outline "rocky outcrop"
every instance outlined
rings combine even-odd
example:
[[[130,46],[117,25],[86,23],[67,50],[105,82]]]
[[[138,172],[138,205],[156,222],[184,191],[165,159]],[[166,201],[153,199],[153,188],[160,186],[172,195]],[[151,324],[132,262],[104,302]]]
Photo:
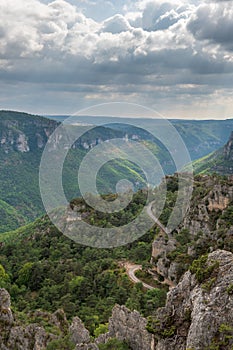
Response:
[[[227,251],[217,250],[212,253],[205,259],[200,260],[200,265],[196,264],[196,271],[193,267],[192,272],[188,271],[185,273],[179,284],[168,293],[167,301],[165,307],[157,310],[156,315],[152,317],[154,327],[153,334],[148,332],[146,327],[151,330],[146,321],[138,312],[129,310],[124,306],[116,305],[109,321],[109,332],[99,337],[96,341],[97,344],[106,342],[111,337],[126,341],[133,350],[188,350],[186,349],[205,350],[215,348],[227,350],[231,350],[233,345],[233,319],[232,315],[233,303],[233,254]]]
[[[233,254],[229,252],[219,250],[209,254],[206,266],[202,266],[204,276],[202,281],[198,281],[195,275],[188,271],[177,286],[169,292],[165,308],[158,310],[157,314],[155,334],[157,341],[156,350],[180,350],[191,349],[200,350],[209,349],[214,346],[219,349],[232,350],[233,342],[233,319],[232,315],[233,305]],[[210,266],[214,266],[213,270]]]
[[[90,336],[88,331],[84,326],[78,316],[74,318],[70,327],[66,317],[66,316],[63,310],[58,310],[52,314],[45,312],[37,311],[28,315],[32,320],[37,320],[41,319],[46,321],[49,325],[60,331],[60,335],[54,334],[49,333],[41,326],[39,324],[33,323],[29,325],[20,325],[17,320],[14,319],[11,309],[11,302],[9,293],[4,289],[0,289],[0,350],[45,350],[49,342],[53,340],[68,334],[70,339],[75,344],[81,345],[80,349],[98,349],[95,344],[88,345],[83,343],[90,343]]]
[[[149,333],[146,329],[147,320],[143,317],[136,311],[131,312],[129,309],[123,306],[116,305],[113,309],[112,316],[109,320],[109,329],[108,333],[99,337],[96,341],[96,343],[105,343],[108,339],[112,338],[116,338],[127,343],[134,350],[154,350],[154,339],[153,335]]]
[[[96,343],[105,343],[110,338],[117,338],[120,340],[126,341],[133,350],[188,350],[186,349],[205,350],[213,348],[220,349],[231,350],[233,345],[233,319],[232,315],[233,305],[233,254],[227,251],[217,250],[212,253],[205,259],[200,260],[200,265],[196,264],[196,271],[193,267],[192,272],[187,271],[177,286],[169,291],[165,308],[157,310],[156,315],[152,317],[154,326],[153,334],[148,332],[146,327],[151,330],[146,321],[136,310],[132,312],[124,306],[116,305],[113,310],[112,316],[109,321],[109,333],[102,335],[96,340]],[[83,347],[79,347],[76,349],[90,349]]]
[[[30,150],[28,143],[28,140],[25,134],[19,131],[14,133],[10,130],[5,130],[0,139],[0,146],[4,151],[5,153],[9,153],[10,150],[14,150],[18,151],[22,153],[29,152]]]
[[[200,175],[195,177],[195,182],[190,207],[181,224],[174,230],[170,236],[158,235],[152,245],[152,262],[155,266],[157,270],[163,277],[176,283],[178,283],[181,276],[185,271],[182,267],[183,261],[176,262],[173,253],[182,245],[184,249],[184,243],[180,243],[175,239],[181,232],[185,230],[189,236],[189,246],[187,243],[187,251],[183,250],[184,253],[191,258],[195,258],[200,252],[200,246],[202,251],[212,251],[220,248],[229,249],[230,245],[229,232],[229,226],[226,219],[222,220],[222,216],[233,203],[233,177],[229,177],[223,181],[221,178],[207,175]]]
[[[28,115],[23,113],[13,112],[1,111],[0,126],[0,147],[6,154],[10,152],[15,151],[22,153],[26,153],[32,151],[36,149],[40,149],[44,147],[49,137],[55,129],[59,123],[42,117]]]
[[[89,332],[85,327],[82,322],[78,317],[74,317],[74,318],[71,325],[69,329],[70,339],[74,344],[78,344],[89,343],[90,341],[90,336]]]
[[[151,260],[152,264],[156,265],[156,269],[157,273],[166,278],[172,281],[176,282],[177,278],[175,277],[177,276],[176,271],[176,264],[172,263],[167,259],[167,255],[176,249],[176,243],[175,239],[169,239],[165,235],[161,235],[157,237],[155,241],[152,244],[152,258]]]
[[[11,302],[9,293],[4,289],[0,289],[0,323],[7,325],[12,325],[14,320],[13,317],[10,307],[11,306]]]
[[[31,324],[25,328],[23,327],[12,327],[9,334],[6,344],[6,349],[13,350],[13,349],[22,350],[41,350],[46,348],[47,344],[51,341],[53,337],[50,335],[46,333],[45,329],[35,324]]]
[[[47,344],[52,338],[47,334],[43,328],[36,325],[32,324],[24,328],[15,324],[12,312],[10,308],[11,304],[10,297],[9,293],[4,289],[0,289],[0,349],[3,350],[38,350],[45,349]]]
[[[68,333],[71,339],[76,346],[75,350],[98,350],[100,343],[107,343],[110,338],[116,338],[127,343],[134,350],[182,350],[193,349],[197,350],[218,349],[231,350],[233,346],[233,319],[232,315],[233,305],[233,253],[222,250],[217,250],[193,264],[191,269],[185,273],[179,284],[168,292],[166,306],[158,310],[149,322],[136,311],[131,311],[124,306],[115,305],[109,323],[108,333],[102,335],[96,339],[95,343],[91,343],[89,334],[78,317],[74,318]],[[15,324],[10,307],[10,297],[6,290],[0,288],[0,350],[44,350],[50,340],[55,337],[45,331],[43,327],[33,324],[23,327]],[[55,315],[53,313],[54,323],[62,328],[66,322],[66,318],[62,317],[61,323],[57,323]],[[60,317],[61,311],[58,312],[57,321]]]
[[[156,258],[154,259],[158,258],[165,253],[167,254],[175,249],[176,245],[175,240],[168,240],[168,236],[167,238],[164,234],[162,234],[157,237],[157,238],[152,244],[152,257]]]
[[[217,220],[215,220],[216,216],[213,214],[219,213],[226,209],[229,204],[233,201],[233,182],[231,176],[224,183],[220,180],[216,178],[208,176],[199,176],[199,182],[196,188],[194,186],[194,194],[191,203],[189,211],[184,220],[181,227],[188,229],[191,235],[194,236],[201,231],[208,234],[209,233],[216,229]]]
[[[230,192],[228,191],[227,193],[223,194],[221,190],[221,186],[215,186],[213,190],[212,190],[209,198],[208,199],[209,203],[208,205],[208,209],[210,212],[214,211],[218,211],[218,210],[222,211],[227,208],[233,196],[232,195],[232,188],[230,188]]]
[[[63,309],[58,309],[58,310],[51,314],[51,313],[38,310],[28,315],[33,319],[43,319],[47,321],[47,323],[51,325],[51,326],[55,326],[58,329],[63,333],[65,333],[67,332],[69,328],[69,324],[67,320],[66,315]]]

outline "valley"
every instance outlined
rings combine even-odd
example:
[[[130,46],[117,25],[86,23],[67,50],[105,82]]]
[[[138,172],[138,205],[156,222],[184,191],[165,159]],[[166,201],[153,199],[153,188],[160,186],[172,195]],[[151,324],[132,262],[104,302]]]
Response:
[[[0,192],[2,202],[0,206],[4,217],[0,228],[0,232],[9,231],[32,221],[44,213],[44,207],[40,195],[38,175],[41,157],[48,138],[59,124],[58,121],[17,112],[0,111]],[[80,162],[91,148],[99,142],[119,137],[123,138],[136,139],[147,147],[158,159],[162,167],[164,174],[172,174],[176,169],[168,151],[149,134],[142,129],[127,125],[131,120],[126,120],[123,126],[121,117],[117,119],[114,124],[112,118],[88,117],[80,117],[80,122],[95,123],[103,123],[103,119],[107,123],[106,127],[98,126],[90,131],[84,132],[82,137],[75,144],[68,154],[63,168],[63,181],[65,193],[69,200],[79,196],[79,186],[74,180],[78,171]],[[217,121],[175,121],[171,121],[183,137],[192,159],[205,155],[221,146],[226,142],[233,127],[233,120]],[[117,159],[107,163],[99,172],[97,180],[97,188],[102,194],[115,192],[115,185],[121,178],[126,178],[134,184],[136,190],[145,186],[145,179],[140,169],[134,164],[126,160]],[[199,160],[194,163],[194,169],[198,172],[202,171]],[[151,125],[159,122],[146,119],[141,125]],[[17,218],[9,221],[11,207]],[[53,119],[61,119],[54,117]]]
[[[115,248],[101,249],[78,244],[61,233],[52,223],[44,211],[39,193],[38,174],[40,160],[45,144],[58,122],[35,116],[5,112],[1,114],[0,179],[0,212],[1,218],[0,235],[0,346],[5,350],[49,350],[121,349],[144,350],[181,350],[233,349],[233,321],[230,310],[233,306],[232,292],[233,264],[233,179],[230,171],[232,144],[232,135],[222,134],[215,146],[224,145],[202,160],[193,161],[195,173],[191,201],[183,218],[176,228],[169,229],[169,218],[176,204],[179,186],[178,174],[170,175],[168,170],[157,189],[149,189],[149,203],[145,204],[147,193],[144,187],[144,178],[139,168],[129,162],[117,160],[108,164],[101,170],[97,182],[103,199],[110,203],[118,197],[114,192],[116,182],[126,177],[136,184],[130,204],[123,209],[110,215],[90,207],[79,195],[79,188],[71,180],[78,171],[78,167],[85,154],[99,142],[116,137],[131,138],[136,137],[156,154],[166,169],[168,156],[155,140],[139,129],[125,130],[121,124],[113,127],[98,127],[91,133],[85,134],[69,152],[64,167],[64,189],[70,201],[67,217],[62,219],[68,222],[74,213],[88,224],[97,227],[119,227],[133,221],[147,204],[146,215],[154,224],[149,231],[135,241]],[[154,197],[162,201],[164,185],[167,189],[164,207],[158,218]],[[189,140],[192,140],[191,129],[186,125]],[[183,128],[186,123],[176,121],[178,127]],[[209,331],[204,331],[210,323]],[[205,152],[209,150],[209,142]]]

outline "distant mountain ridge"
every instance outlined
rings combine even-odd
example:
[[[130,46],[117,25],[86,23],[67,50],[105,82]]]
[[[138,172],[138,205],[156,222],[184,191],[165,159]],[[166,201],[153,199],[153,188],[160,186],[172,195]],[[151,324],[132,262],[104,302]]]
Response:
[[[40,195],[39,182],[38,178],[40,161],[44,148],[50,136],[60,123],[59,121],[25,113],[10,111],[0,111],[0,207],[2,221],[0,231],[11,230],[36,218],[44,213],[44,208]],[[78,184],[74,183],[80,162],[88,151],[100,142],[114,138],[139,141],[145,144],[158,159],[163,169],[165,174],[171,174],[176,170],[169,152],[146,131],[147,124],[156,128],[157,121],[149,119],[143,120],[146,130],[123,124],[131,121],[127,119],[117,118],[114,124],[112,117],[105,120],[109,124],[105,126],[95,126],[93,130],[85,132],[85,126],[76,126],[82,130],[83,136],[76,141],[68,155],[64,165],[64,185],[67,198],[71,199],[79,196]],[[174,120],[172,122],[184,140],[192,158],[195,159],[198,155],[202,156],[224,144],[229,133],[233,128],[233,120],[217,121],[192,121]],[[143,175],[136,166],[127,160],[123,162],[117,159],[108,163],[100,170],[97,187],[101,193],[115,192],[115,185],[121,178],[127,178],[139,187],[145,183]],[[87,117],[83,117],[79,120],[85,124],[92,124],[95,120],[97,125],[101,122],[101,117]]]
[[[216,150],[221,147],[226,143],[230,133],[233,128],[233,119],[217,120],[194,120],[170,119],[169,122],[175,127],[185,143],[192,160],[198,159]],[[105,117],[97,116],[84,116],[77,116],[77,121],[84,124],[97,125],[103,124],[108,125],[112,128],[125,131],[126,133],[130,133],[134,132],[133,125],[139,121],[145,138],[145,130],[153,128],[156,129],[156,125],[162,119],[136,118],[111,117],[103,116]],[[69,116],[63,116],[50,116],[53,120],[60,121],[65,120]]]
[[[50,136],[60,123],[43,117],[31,115],[19,112],[4,111],[0,111],[0,209],[1,219],[0,232],[11,230],[36,218],[44,213],[44,207],[40,196],[39,181],[39,169],[41,157],[45,146]],[[79,165],[82,159],[89,150],[99,143],[109,139],[125,137],[125,133],[120,130],[115,130],[105,127],[97,127],[87,132],[85,126],[81,131],[83,135],[74,144],[68,154],[63,167],[63,180],[64,190],[68,199],[69,200],[80,195],[76,177]],[[128,161],[121,161],[117,160],[105,165],[99,177],[98,185],[102,193],[114,192],[115,185],[121,178],[128,178],[134,183],[144,183],[144,177],[137,172],[137,168]]]

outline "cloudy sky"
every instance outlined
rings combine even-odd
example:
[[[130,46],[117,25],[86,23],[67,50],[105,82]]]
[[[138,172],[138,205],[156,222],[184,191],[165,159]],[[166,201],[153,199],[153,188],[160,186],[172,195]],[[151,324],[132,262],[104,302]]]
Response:
[[[216,118],[221,119],[233,117],[233,1],[163,0],[76,0],[0,0],[0,109],[11,109],[43,114],[71,114],[82,108],[100,103],[120,101],[138,103],[154,109],[170,118]]]

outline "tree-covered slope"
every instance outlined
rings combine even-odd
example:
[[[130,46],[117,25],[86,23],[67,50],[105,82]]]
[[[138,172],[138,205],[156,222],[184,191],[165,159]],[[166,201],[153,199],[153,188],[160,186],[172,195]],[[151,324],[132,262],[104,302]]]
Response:
[[[24,224],[25,224],[25,220],[23,216],[18,213],[16,209],[5,202],[1,200],[0,201],[0,233],[12,230],[13,229],[15,229],[20,226]]]
[[[5,111],[0,111],[0,198],[10,206],[14,208],[16,216],[23,217],[25,222],[29,222],[45,212],[40,195],[39,182],[39,169],[41,157],[46,143],[49,137],[58,125],[57,122],[42,117],[29,115],[24,113]],[[94,146],[100,140],[105,140],[123,136],[122,132],[110,129],[110,128],[97,127],[90,131],[85,132],[68,154],[64,164],[63,175],[63,183],[65,192],[69,200],[79,195],[79,189],[76,179],[79,166],[83,158],[90,148]],[[138,171],[137,167],[127,160],[122,161],[116,160],[105,165],[101,170],[98,179],[98,187],[102,193],[114,192],[117,181],[123,178],[127,178],[133,182],[140,184],[144,183],[144,178],[142,173]],[[9,216],[4,231],[15,228],[15,221],[10,225],[11,220]],[[5,211],[5,217],[9,211]],[[2,226],[5,224],[2,219]]]
[[[0,199],[16,210],[16,216],[24,219],[18,223],[32,221],[44,212],[43,204],[40,195],[38,175],[40,162],[42,153],[49,136],[59,124],[57,121],[24,113],[7,111],[0,111]],[[100,142],[114,138],[135,138],[149,148],[158,159],[165,173],[171,173],[175,170],[173,162],[167,150],[142,129],[130,127],[120,124],[112,124],[111,127],[97,127],[85,133],[75,144],[68,154],[63,168],[63,180],[64,190],[69,200],[80,195],[76,179],[80,162],[90,149]],[[225,121],[173,121],[174,125],[184,139],[192,157],[198,154],[204,154],[221,144],[226,134],[231,126],[232,120]],[[102,193],[109,193],[114,192],[116,183],[124,177],[136,184],[136,188],[143,187],[145,178],[141,170],[134,164],[127,160],[117,160],[106,163],[100,170],[97,179],[98,190]],[[11,220],[9,215],[6,227],[1,229],[6,231],[15,228],[15,220]],[[145,120],[145,126],[149,123],[154,123],[155,128],[157,123],[152,120]],[[228,160],[229,168],[232,160]],[[5,216],[10,212],[5,210]]]
[[[223,147],[212,153],[204,157],[193,162],[193,165],[195,173],[217,173],[221,175],[232,175],[233,173],[233,133],[231,133],[230,137],[227,143]]]
[[[0,235],[0,241],[4,242],[0,246],[0,264],[6,272],[0,282],[0,287],[5,287],[10,292],[15,310],[22,312],[25,316],[39,309],[46,311],[53,312],[60,308],[64,309],[69,319],[76,315],[80,317],[92,334],[99,325],[107,322],[113,307],[116,303],[125,304],[131,309],[136,309],[149,316],[153,309],[163,305],[166,297],[167,287],[157,282],[155,289],[146,291],[141,284],[134,285],[129,279],[122,264],[123,260],[130,260],[137,263],[148,264],[151,256],[151,246],[155,233],[154,228],[139,240],[126,246],[113,249],[96,249],[80,245],[62,235],[50,222],[46,215],[32,223],[13,232]],[[112,220],[115,225],[121,225],[124,220],[130,220],[136,215],[135,206],[140,211],[145,199],[142,190],[134,195],[133,204],[123,211],[112,216]],[[103,219],[98,212],[94,213],[90,208],[86,207],[87,220],[97,225],[103,225]]]
[[[47,327],[47,312],[51,313],[60,308],[64,308],[69,320],[78,314],[93,336],[107,330],[106,324],[115,304],[124,304],[131,310],[137,310],[148,318],[147,329],[155,335],[156,342],[165,340],[169,344],[178,339],[179,331],[186,331],[185,336],[181,338],[184,343],[191,324],[200,313],[205,320],[206,313],[199,310],[198,306],[210,305],[212,312],[216,309],[214,296],[215,291],[222,304],[214,316],[216,320],[223,320],[225,332],[232,328],[226,328],[223,305],[224,301],[218,292],[221,285],[221,295],[225,298],[232,297],[232,281],[225,276],[231,272],[227,270],[223,271],[229,266],[221,261],[208,261],[207,255],[222,257],[233,251],[233,238],[232,234],[233,222],[232,215],[233,209],[233,179],[228,177],[214,176],[196,176],[194,180],[194,189],[189,209],[180,225],[168,236],[159,229],[154,228],[139,240],[126,246],[113,249],[98,249],[82,246],[63,236],[50,222],[46,216],[13,232],[0,235],[0,269],[1,279],[0,286],[8,289],[11,295],[14,311],[19,319],[26,324],[35,322]],[[132,220],[138,213],[145,202],[145,191],[140,191],[134,195],[132,203],[121,212],[111,215],[109,224],[119,226],[126,220]],[[128,278],[123,261],[142,264],[143,268],[139,275],[142,280],[151,281],[151,272],[155,277],[155,289],[146,291],[141,284],[134,285]],[[177,189],[177,176],[166,178],[168,191],[166,204],[160,219],[165,225],[167,221],[167,213],[171,211],[176,199]],[[81,204],[81,210],[88,222],[98,226],[105,226],[106,218],[86,205],[81,199],[73,200],[71,205]],[[158,307],[164,305],[167,289],[160,281],[172,281],[174,285],[178,284],[169,294],[166,308],[159,313]],[[215,332],[220,338],[212,339],[210,344],[221,344],[220,323],[211,334]],[[195,306],[191,303],[196,289],[203,298],[203,303],[195,298]],[[54,346],[62,350],[67,338],[61,338]],[[171,295],[177,308],[170,307]],[[119,327],[125,322],[120,319],[116,321]],[[207,330],[202,330],[200,334],[204,337]],[[190,269],[192,277],[189,271],[182,279],[183,273]],[[113,194],[105,197],[105,199],[112,199]],[[228,347],[230,338],[225,338]],[[187,275],[190,282],[187,289]],[[223,253],[217,251],[224,248]],[[145,333],[141,328],[139,332]],[[116,331],[117,337],[121,335]],[[179,349],[178,344],[174,349]]]

